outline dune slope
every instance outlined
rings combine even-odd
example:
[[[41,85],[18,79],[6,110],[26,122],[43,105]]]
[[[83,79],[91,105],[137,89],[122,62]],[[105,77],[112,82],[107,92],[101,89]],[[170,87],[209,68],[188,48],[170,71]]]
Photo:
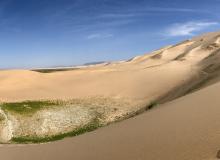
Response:
[[[169,160],[173,159],[184,160],[215,160],[218,150],[220,150],[220,107],[219,109],[220,101],[218,95],[220,88],[220,83],[216,84],[168,103],[136,117],[98,130],[84,135],[49,144],[20,146],[6,146],[0,147],[0,153],[4,160],[10,160],[15,159],[22,160],[35,159],[46,160],[51,159],[56,160],[60,159],[103,160],[120,159],[132,160],[136,159],[140,160],[144,160],[148,159],[153,160]]]
[[[156,104],[163,104],[179,97],[183,96],[210,85],[219,82],[220,68],[220,32],[214,32],[205,34],[180,43],[176,45],[165,47],[151,53],[135,57],[127,61],[98,64],[75,68],[61,69],[39,70],[10,70],[0,71],[0,143],[33,143],[46,142],[63,138],[70,135],[74,136],[85,132],[90,131],[117,121],[125,119],[150,109]]]
[[[33,71],[21,70],[0,71],[0,101],[5,102],[46,99],[60,99],[67,100],[76,98],[99,97],[101,96],[121,99],[138,100],[142,100],[146,103],[163,96],[167,96],[168,93],[180,87],[182,91],[177,95],[180,96],[189,92],[196,86],[196,88],[202,87],[199,84],[208,79],[215,79],[210,82],[217,82],[219,78],[215,78],[218,73],[219,67],[218,63],[220,59],[219,55],[220,51],[220,32],[215,32],[196,37],[173,46],[169,46],[145,55],[138,56],[128,61],[106,63],[88,66],[81,68],[66,71],[62,70],[59,72],[45,73]],[[172,95],[170,99],[176,98]]]
[[[36,70],[8,70],[0,71],[0,142],[9,143],[37,142],[48,141],[64,135],[76,135],[75,130],[87,130],[88,125],[102,126],[119,120],[124,119],[151,108],[151,104],[162,104],[200,89],[219,82],[220,78],[220,32],[214,32],[205,34],[180,43],[176,45],[164,47],[151,53],[135,57],[127,61],[98,64],[75,68],[54,69]],[[42,100],[60,102],[53,104],[54,103],[41,102]]]

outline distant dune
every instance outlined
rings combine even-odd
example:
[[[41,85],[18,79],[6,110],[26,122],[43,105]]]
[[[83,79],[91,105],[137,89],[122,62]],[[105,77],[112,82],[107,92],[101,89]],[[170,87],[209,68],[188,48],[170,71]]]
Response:
[[[10,101],[39,100],[40,99],[67,99],[102,96],[109,97],[126,98],[136,100],[143,100],[145,103],[153,100],[165,95],[172,90],[185,84],[185,86],[178,95],[180,96],[188,90],[193,89],[194,86],[208,78],[211,82],[217,79],[219,63],[218,62],[220,46],[220,33],[217,32],[197,37],[174,46],[169,46],[156,51],[150,54],[135,57],[132,60],[118,63],[114,62],[105,64],[105,63],[90,66],[80,69],[48,73],[40,73],[35,71],[21,70],[12,70],[0,71],[0,98],[1,102]]]
[[[21,160],[30,159],[76,159],[85,160],[112,159],[169,160],[213,160],[217,159],[217,153],[220,149],[220,113],[218,93],[220,89],[220,32],[213,33],[209,33],[196,37],[173,46],[168,46],[148,54],[135,57],[127,61],[106,63],[98,64],[75,70],[48,72],[43,73],[36,71],[20,70],[0,71],[0,100],[2,103],[7,102],[15,102],[43,100],[60,100],[64,101],[77,100],[84,105],[89,100],[89,104],[98,104],[100,108],[105,108],[117,106],[107,113],[115,116],[124,115],[133,111],[137,111],[153,103],[161,104],[142,115],[99,129],[91,133],[58,142],[48,144],[29,146],[4,146],[0,148],[0,154],[7,160],[16,158]],[[108,103],[108,106],[103,104]]]

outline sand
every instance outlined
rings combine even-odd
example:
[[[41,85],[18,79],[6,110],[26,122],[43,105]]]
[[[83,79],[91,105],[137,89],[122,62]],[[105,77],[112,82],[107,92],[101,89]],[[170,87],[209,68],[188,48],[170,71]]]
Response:
[[[220,31],[199,36],[174,46],[168,46],[152,53],[136,57],[128,61],[86,67],[78,70],[49,73],[40,73],[32,71],[22,70],[0,71],[0,99],[2,102],[7,101],[16,101],[46,99],[69,99],[101,96],[108,97],[125,98],[134,101],[142,100],[147,103],[153,100],[159,100],[164,99],[160,102],[167,102],[141,115],[97,130],[80,136],[52,143],[39,145],[3,145],[0,149],[0,155],[6,160],[16,159],[20,160],[31,159],[42,160],[57,159],[104,160],[117,159],[146,160],[144,159],[157,160],[215,160],[218,150],[220,150],[220,113],[218,93],[220,89],[219,76],[219,64],[220,60],[219,51],[219,39]],[[178,97],[182,97],[175,100],[173,100]]]
[[[144,100],[146,103],[164,95],[168,92],[186,83],[197,76],[201,75],[204,68],[214,61],[209,59],[205,61],[203,60],[208,57],[218,50],[220,45],[219,38],[220,32],[207,34],[206,35],[189,40],[174,46],[169,46],[145,55],[135,57],[129,61],[106,63],[84,67],[79,69],[49,73],[42,73],[26,70],[12,70],[0,71],[0,102],[11,101],[37,100],[42,99],[63,99],[65,100],[77,98],[94,97],[104,96],[105,97],[110,97],[123,98],[135,100]]]
[[[219,109],[220,101],[218,95],[220,88],[220,83],[214,85],[161,106],[131,119],[96,130],[96,131],[72,138],[68,138],[62,141],[47,144],[37,145],[26,145],[20,146],[10,145],[0,147],[0,155],[6,160],[18,159],[19,160],[27,160],[31,159],[35,160],[47,160],[51,159],[56,160],[63,159],[68,160],[73,159],[88,160],[109,160],[114,159],[123,160],[121,159],[132,160],[136,159],[141,160],[151,159],[149,160],[177,160],[214,160],[218,151],[220,148],[220,107]]]
[[[1,82],[0,91],[0,101],[22,101],[27,100],[50,99],[67,99],[91,97],[101,96],[108,97],[142,99],[144,99],[158,96],[158,92],[164,93],[176,85],[187,79],[187,75],[193,74],[189,65],[185,64],[178,65],[176,61],[162,66],[149,69],[144,66],[140,65],[126,64],[126,66],[118,66],[120,67],[110,66],[101,68],[91,68],[72,71],[60,72],[47,74],[45,73],[38,73],[31,71],[4,71],[0,72],[0,84]],[[159,81],[163,77],[163,84]]]

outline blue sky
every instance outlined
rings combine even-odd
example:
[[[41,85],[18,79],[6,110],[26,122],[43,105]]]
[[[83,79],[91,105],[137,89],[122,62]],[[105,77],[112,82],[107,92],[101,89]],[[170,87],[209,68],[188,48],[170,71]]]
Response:
[[[99,61],[107,61],[128,59],[139,54],[143,54],[167,45],[173,44],[201,33],[220,30],[220,16],[219,12],[220,4],[220,0],[194,0],[188,1],[184,0],[0,0],[0,68],[23,68],[38,67],[61,66],[76,65],[88,62]]]

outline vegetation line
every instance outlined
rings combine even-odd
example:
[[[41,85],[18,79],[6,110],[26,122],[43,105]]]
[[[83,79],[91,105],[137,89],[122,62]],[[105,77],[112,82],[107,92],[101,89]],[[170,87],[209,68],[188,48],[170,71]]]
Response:
[[[95,130],[101,127],[114,123],[133,117],[153,108],[157,105],[159,105],[155,102],[151,102],[145,107],[141,108],[138,110],[133,112],[127,113],[126,113],[122,116],[119,117],[112,122],[106,122],[106,123],[101,121],[102,117],[101,113],[96,112],[96,115],[94,119],[88,123],[77,128],[69,132],[50,136],[46,135],[41,137],[36,135],[37,136],[15,136],[11,138],[10,142],[19,144],[36,143],[43,143],[60,140],[66,137],[71,137],[83,134],[87,132],[90,132]],[[49,107],[58,106],[62,104],[63,104],[63,102],[57,101],[27,101],[23,102],[5,103],[1,104],[2,111],[3,110],[7,112],[13,112],[19,114],[31,114],[31,115],[44,107]]]
[[[60,134],[52,136],[39,137],[35,136],[29,136],[13,137],[11,140],[12,142],[17,143],[21,143],[25,144],[32,143],[44,143],[54,141],[61,140],[67,137],[71,137],[83,134],[87,132],[89,132],[93,131],[98,128],[103,126],[96,117],[94,120],[87,124],[74,130],[70,132]]]
[[[34,113],[39,110],[43,108],[48,107],[59,105],[59,102],[57,101],[25,101],[23,102],[18,102],[8,103],[4,103],[1,105],[3,110],[9,111],[21,114]]]

